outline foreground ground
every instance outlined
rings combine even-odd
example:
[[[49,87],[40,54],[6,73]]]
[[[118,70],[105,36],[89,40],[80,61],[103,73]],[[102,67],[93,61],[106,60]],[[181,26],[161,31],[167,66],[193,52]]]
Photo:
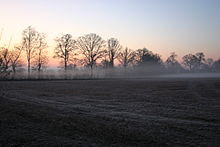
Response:
[[[220,79],[201,79],[143,80],[139,79],[135,80],[86,80],[64,81],[0,81],[0,146],[190,146],[220,146]]]

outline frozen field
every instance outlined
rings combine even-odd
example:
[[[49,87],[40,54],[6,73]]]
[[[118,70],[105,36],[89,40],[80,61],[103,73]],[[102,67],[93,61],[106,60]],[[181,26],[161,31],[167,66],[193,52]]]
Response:
[[[141,79],[93,80],[51,81],[0,81],[0,146],[101,146],[198,146],[220,146],[220,78],[212,79],[188,79],[184,79],[165,79],[145,80]]]

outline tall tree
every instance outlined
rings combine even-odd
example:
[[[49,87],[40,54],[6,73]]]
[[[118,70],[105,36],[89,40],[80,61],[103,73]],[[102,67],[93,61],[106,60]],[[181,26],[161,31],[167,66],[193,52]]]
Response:
[[[197,57],[195,55],[191,54],[189,54],[185,55],[182,59],[183,59],[183,64],[190,69],[188,70],[190,71],[195,70],[197,66],[199,61]]]
[[[215,61],[211,58],[207,58],[209,59],[205,59],[207,60],[205,61],[209,69],[212,69],[214,62]]]
[[[33,62],[33,64],[32,68],[40,73],[41,72],[43,68],[45,68],[48,62],[47,50],[46,49],[47,45],[46,38],[44,34],[43,33],[40,39],[41,45],[41,47],[36,50],[36,54],[34,58],[32,64]]]
[[[105,48],[105,42],[99,35],[91,33],[92,34],[89,34],[79,37],[76,44],[78,48],[84,57],[84,64],[85,64],[90,67],[91,71],[91,76],[92,74],[94,65],[96,64],[97,60],[103,57],[106,51],[104,50]]]
[[[205,61],[205,57],[204,53],[200,52],[199,52],[194,55],[197,57],[198,61],[198,69],[201,70],[202,69],[202,65],[203,65]]]
[[[55,39],[56,45],[54,52],[55,52],[54,58],[60,58],[64,64],[64,70],[67,71],[68,65],[70,59],[73,55],[75,53],[73,53],[76,48],[75,49],[75,44],[76,42],[73,38],[72,40],[72,35],[68,34],[66,34],[60,37]]]
[[[172,66],[176,64],[178,62],[176,58],[177,58],[177,54],[174,52],[172,52],[170,56],[167,58],[166,63],[171,66]]]
[[[162,63],[162,61],[159,54],[156,54],[151,51],[147,50],[149,49],[144,48],[142,49],[138,49],[136,52],[136,58],[137,64],[141,66],[144,65],[161,65]]]
[[[26,28],[23,32],[23,47],[26,53],[27,60],[28,66],[28,76],[30,76],[31,66],[31,60],[36,56],[36,52],[37,50],[42,48],[45,45],[42,43],[42,39],[43,41],[44,35],[41,33],[40,33],[33,28],[33,27],[30,26]]]
[[[0,74],[1,78],[4,78],[9,75],[11,71],[10,68],[10,63],[11,59],[10,56],[10,52],[8,48],[6,47],[1,47],[0,50]]]
[[[114,60],[117,58],[122,47],[119,42],[116,38],[110,38],[107,42],[107,46],[108,46],[107,50],[107,54],[110,67],[114,67]]]
[[[126,68],[129,64],[131,64],[135,62],[135,59],[136,55],[134,50],[133,52],[130,48],[129,50],[126,46],[126,48],[120,52],[118,57],[119,61],[120,62],[122,66]]]
[[[174,52],[172,52],[170,56],[167,58],[166,63],[165,61],[168,70],[170,71],[179,72],[181,69],[182,71],[182,66],[181,65],[176,58],[177,58],[177,54]]]
[[[14,48],[11,52],[10,58],[11,60],[11,65],[13,74],[15,75],[16,71],[16,68],[22,66],[22,61],[20,59],[23,48],[23,46],[18,46],[14,47]]]

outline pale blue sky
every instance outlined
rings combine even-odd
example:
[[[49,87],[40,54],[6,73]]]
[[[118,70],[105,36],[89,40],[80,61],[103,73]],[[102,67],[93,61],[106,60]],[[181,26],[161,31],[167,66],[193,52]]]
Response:
[[[155,52],[160,53],[164,59],[172,52],[175,51],[181,57],[187,53],[194,53],[198,51],[203,51],[208,57],[219,58],[220,56],[220,0],[34,0],[0,0],[0,28],[4,28],[2,42],[9,40],[9,36],[13,34],[13,43],[17,43],[21,38],[21,33],[28,25],[32,25],[39,31],[47,33],[51,51],[53,48],[53,39],[57,36],[63,33],[71,33],[76,38],[87,33],[96,33],[100,35],[105,39],[112,37],[118,38],[123,46],[128,46],[129,48],[136,49],[146,47]]]

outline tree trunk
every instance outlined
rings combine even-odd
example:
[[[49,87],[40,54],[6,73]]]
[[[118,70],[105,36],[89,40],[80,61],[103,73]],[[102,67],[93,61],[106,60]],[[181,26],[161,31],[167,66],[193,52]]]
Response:
[[[114,59],[111,59],[110,63],[110,67],[113,68],[114,66]]]
[[[64,72],[64,78],[67,79],[67,61],[65,57],[64,62],[64,70],[65,74]]]
[[[65,60],[65,66],[64,64],[65,68],[64,66],[65,69],[65,73],[67,70],[67,62]]]
[[[38,69],[38,79],[42,78],[41,77],[41,64],[39,62]]]
[[[67,70],[67,51],[65,47],[64,61],[65,66],[64,64],[65,68],[64,66],[65,69],[65,74]]]
[[[91,63],[90,68],[91,68],[90,71],[90,78],[93,78],[93,65]]]
[[[13,64],[12,69],[13,73],[12,77],[14,80],[16,72],[16,68]]]
[[[28,78],[30,78],[30,60],[28,60]]]

